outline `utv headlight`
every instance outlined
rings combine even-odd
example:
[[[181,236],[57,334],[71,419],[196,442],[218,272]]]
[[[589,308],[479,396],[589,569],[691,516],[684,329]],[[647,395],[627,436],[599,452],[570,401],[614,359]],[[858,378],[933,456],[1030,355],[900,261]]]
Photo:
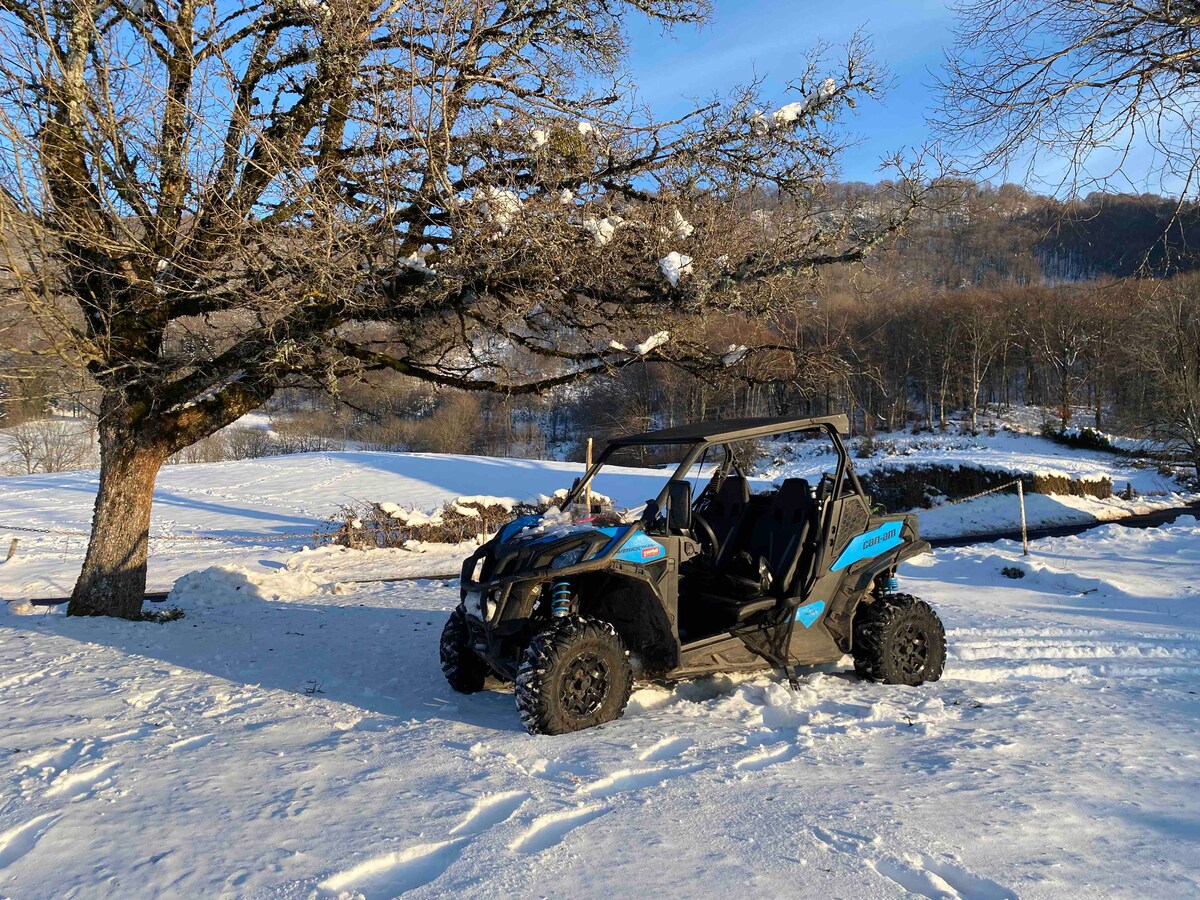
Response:
[[[588,548],[587,544],[579,544],[564,551],[555,556],[551,561],[550,568],[565,568],[576,564],[581,561]]]

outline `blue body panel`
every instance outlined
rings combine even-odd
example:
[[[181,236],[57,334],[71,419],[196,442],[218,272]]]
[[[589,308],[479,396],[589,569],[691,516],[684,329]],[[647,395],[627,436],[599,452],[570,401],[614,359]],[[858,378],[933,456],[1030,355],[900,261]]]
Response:
[[[795,619],[803,624],[806,628],[810,628],[819,618],[824,611],[825,607],[824,601],[817,601],[797,608]]]
[[[638,563],[648,563],[661,559],[666,556],[667,549],[637,529],[628,539],[614,558],[622,561]]]
[[[829,571],[838,571],[862,560],[875,557],[902,544],[901,532],[903,521],[895,521],[886,523],[853,539],[847,546]]]
[[[520,517],[504,526],[498,534],[498,542],[502,544],[515,540],[518,545],[533,545],[560,540],[572,533],[585,534],[599,532],[610,540],[589,558],[595,558],[609,552],[617,542],[626,541],[614,558],[622,561],[640,563],[650,563],[664,558],[667,553],[665,547],[648,537],[635,525],[595,527],[589,524],[582,523],[569,529],[556,529],[547,534],[532,533],[522,534],[525,530],[538,526],[542,520],[540,516],[533,515]]]
[[[536,515],[528,515],[519,517],[503,526],[498,535],[498,542],[503,543],[525,528],[534,527],[542,518]]]

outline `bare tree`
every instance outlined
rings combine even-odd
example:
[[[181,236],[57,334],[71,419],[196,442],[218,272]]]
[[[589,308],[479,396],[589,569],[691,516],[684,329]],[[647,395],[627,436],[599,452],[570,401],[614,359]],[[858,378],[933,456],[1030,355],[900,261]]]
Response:
[[[1194,0],[959,0],[953,5],[958,17],[957,43],[948,56],[941,109],[935,123],[943,133],[977,152],[983,167],[1025,162],[1031,167],[1046,153],[1065,164],[1064,183],[1076,189],[1085,184],[1108,184],[1119,175],[1129,153],[1143,140],[1154,151],[1164,184],[1178,185],[1181,200],[1194,195],[1200,148],[1200,5]]]
[[[970,430],[975,433],[978,429],[981,389],[990,369],[1008,339],[1005,311],[996,304],[992,298],[976,293],[957,298],[950,315],[957,320],[957,355],[961,361],[967,386],[967,397],[970,414]]]
[[[64,472],[82,468],[94,461],[94,439],[89,429],[84,425],[52,420],[34,420],[5,431],[3,443],[13,465],[23,474]]]
[[[709,349],[682,339],[630,342],[628,332],[650,334],[662,309],[697,312],[714,305],[752,315],[771,306],[773,283],[830,263],[853,261],[903,226],[924,195],[920,177],[897,178],[890,202],[868,209],[831,200],[825,188],[842,146],[837,120],[842,110],[877,91],[880,77],[859,40],[838,55],[821,49],[791,85],[797,98],[771,112],[755,83],[670,122],[654,122],[639,110],[620,78],[627,16],[644,15],[667,25],[704,19],[706,8],[694,0],[483,0],[288,0],[240,6],[209,0],[0,0],[0,102],[2,211],[22,239],[8,249],[18,297],[42,328],[47,352],[86,369],[99,387],[100,484],[87,556],[70,605],[71,614],[140,615],[153,484],[162,461],[262,404],[281,386],[302,378],[330,386],[381,369],[468,390],[533,393],[649,357],[702,358]],[[768,241],[729,198],[773,196],[777,223]],[[532,378],[510,363],[514,349],[547,361],[552,370]]]
[[[1141,322],[1145,332],[1131,349],[1131,354],[1151,377],[1153,385],[1152,427],[1163,439],[1168,448],[1181,450],[1187,454],[1200,476],[1200,280],[1192,275],[1150,285],[1147,290],[1149,296]]]
[[[7,467],[21,474],[32,474],[38,471],[39,441],[36,433],[29,423],[24,423],[7,430],[4,436],[4,446],[9,458]]]

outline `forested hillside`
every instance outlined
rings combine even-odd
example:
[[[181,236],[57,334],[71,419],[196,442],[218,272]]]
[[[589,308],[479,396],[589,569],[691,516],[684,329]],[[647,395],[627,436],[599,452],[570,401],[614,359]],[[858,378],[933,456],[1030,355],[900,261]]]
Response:
[[[986,407],[1034,404],[1048,409],[1047,427],[1061,431],[1087,427],[1138,434],[1167,451],[1197,459],[1194,386],[1200,330],[1200,278],[1191,276],[1200,246],[1200,213],[1160,197],[1094,194],[1069,204],[1008,184],[996,187],[949,179],[940,183],[918,220],[868,263],[779,278],[772,289],[785,300],[770,318],[678,312],[628,335],[632,344],[664,331],[671,339],[721,354],[720,368],[690,369],[658,360],[652,350],[639,365],[537,396],[509,397],[434,387],[393,373],[343,380],[333,396],[300,380],[271,402],[273,437],[237,426],[183,451],[180,460],[203,461],[338,447],[352,441],[373,449],[483,452],[488,454],[578,457],[584,437],[724,415],[818,414],[849,409],[858,432],[946,428],[949,417],[961,414],[976,427]],[[62,366],[39,366],[35,358],[10,356],[7,362],[23,376],[4,381],[6,423],[11,427],[55,409],[77,414],[91,406],[83,379]],[[869,210],[890,188],[849,182],[831,189],[826,203]],[[779,206],[770,195],[744,198],[748,216],[770,238]],[[548,361],[511,346],[494,350],[539,373],[551,373]],[[27,426],[20,445],[62,443],[62,435],[29,434]],[[78,459],[80,455],[49,449],[46,459]],[[21,470],[42,468],[23,451]]]

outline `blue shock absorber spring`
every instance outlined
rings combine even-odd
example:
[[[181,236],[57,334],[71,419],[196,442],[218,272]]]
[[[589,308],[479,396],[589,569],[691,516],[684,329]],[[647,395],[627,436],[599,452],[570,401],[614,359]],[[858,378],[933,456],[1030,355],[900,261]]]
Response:
[[[884,588],[885,593],[895,593],[898,589],[898,579],[893,575],[887,578]]]
[[[556,617],[564,617],[570,614],[571,600],[571,587],[569,582],[564,580],[556,583],[552,586],[551,603],[551,616]]]

